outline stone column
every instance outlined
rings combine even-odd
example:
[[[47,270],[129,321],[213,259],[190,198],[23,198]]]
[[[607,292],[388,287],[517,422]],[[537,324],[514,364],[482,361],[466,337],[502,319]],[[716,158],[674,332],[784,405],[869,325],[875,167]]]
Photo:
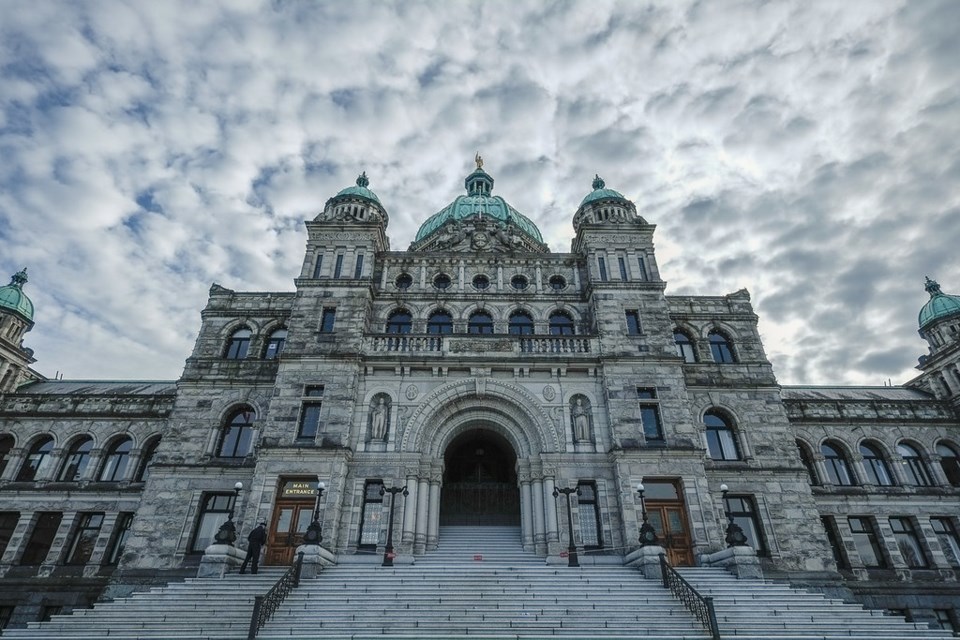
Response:
[[[414,554],[420,554],[424,553],[426,547],[430,492],[429,487],[429,480],[425,477],[420,477],[417,492],[417,506],[416,529],[414,547]]]
[[[531,491],[533,499],[533,515],[535,551],[539,554],[543,554],[547,553],[544,516],[543,481],[538,479],[531,482]]]
[[[525,551],[534,551],[534,536],[533,513],[534,507],[532,499],[530,481],[529,477],[521,477],[520,482],[521,508],[522,536],[522,546]]]
[[[543,482],[544,500],[546,508],[545,511],[545,518],[546,540],[548,544],[559,543],[557,509],[557,499],[552,495],[555,488],[555,482],[553,477],[546,477]]]
[[[409,495],[405,499],[404,505],[403,520],[401,543],[412,551],[415,538],[417,493],[418,485],[415,471],[407,470],[406,487]]]
[[[26,450],[24,447],[13,447],[8,453],[8,459],[6,468],[0,478],[0,480],[13,480],[13,479],[19,471],[23,464]]]
[[[430,550],[436,549],[438,540],[440,501],[441,479],[439,475],[431,476],[430,483],[430,498],[429,513],[427,531],[427,549]]]

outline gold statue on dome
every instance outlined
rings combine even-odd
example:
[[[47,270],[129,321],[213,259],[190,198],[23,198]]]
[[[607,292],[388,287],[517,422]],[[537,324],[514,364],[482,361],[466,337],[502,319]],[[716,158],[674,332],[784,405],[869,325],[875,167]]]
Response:
[[[476,154],[475,159],[477,170],[482,170],[483,164],[483,159],[479,153],[479,150]]]

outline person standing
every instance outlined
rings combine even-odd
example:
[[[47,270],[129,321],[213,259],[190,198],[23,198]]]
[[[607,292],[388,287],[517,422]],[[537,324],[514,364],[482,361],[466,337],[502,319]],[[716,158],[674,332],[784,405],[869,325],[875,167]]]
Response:
[[[259,559],[262,547],[266,541],[266,522],[262,521],[247,535],[248,545],[246,556],[239,570],[240,575],[245,573],[248,563],[252,562],[251,573],[255,575],[258,571]]]

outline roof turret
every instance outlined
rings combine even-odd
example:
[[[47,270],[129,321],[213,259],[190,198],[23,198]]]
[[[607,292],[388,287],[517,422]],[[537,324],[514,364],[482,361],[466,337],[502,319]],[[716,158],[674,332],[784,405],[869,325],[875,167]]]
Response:
[[[605,182],[597,173],[592,183],[593,191],[587,194],[582,201],[580,206],[599,200],[616,199],[627,201],[627,199],[620,193],[612,189],[605,188]]]
[[[918,318],[919,329],[922,331],[938,320],[954,316],[960,314],[960,296],[945,294],[941,291],[940,284],[926,276],[925,287],[926,291],[930,294],[930,298],[920,311]]]
[[[0,288],[0,309],[16,312],[32,323],[33,320],[34,306],[32,302],[29,298],[22,290],[23,286],[27,281],[27,272],[25,268],[13,275],[10,284]]]
[[[369,184],[365,171],[360,174],[356,180],[356,185],[345,188],[336,194],[332,199],[338,198],[342,196],[350,196],[364,198],[372,201],[380,205],[380,201],[377,195],[368,188]]]

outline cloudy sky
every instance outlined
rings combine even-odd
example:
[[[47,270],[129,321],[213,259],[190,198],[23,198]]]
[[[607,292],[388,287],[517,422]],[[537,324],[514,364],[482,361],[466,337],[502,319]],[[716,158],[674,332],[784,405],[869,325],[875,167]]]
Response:
[[[499,193],[538,224],[553,251],[569,251],[574,211],[596,173],[635,202],[642,216],[657,225],[657,257],[670,293],[716,295],[749,288],[769,355],[782,384],[877,384],[907,381],[926,345],[915,333],[925,274],[936,277],[947,292],[960,293],[960,2],[924,0],[629,2],[343,2],[118,0],[81,2],[0,0],[0,271],[4,278],[27,265],[37,325],[27,337],[43,374],[80,378],[174,379],[192,348],[211,282],[239,290],[292,290],[306,244],[303,222],[363,169],[389,212],[392,249],[406,249],[421,222],[457,195],[479,149]]]

